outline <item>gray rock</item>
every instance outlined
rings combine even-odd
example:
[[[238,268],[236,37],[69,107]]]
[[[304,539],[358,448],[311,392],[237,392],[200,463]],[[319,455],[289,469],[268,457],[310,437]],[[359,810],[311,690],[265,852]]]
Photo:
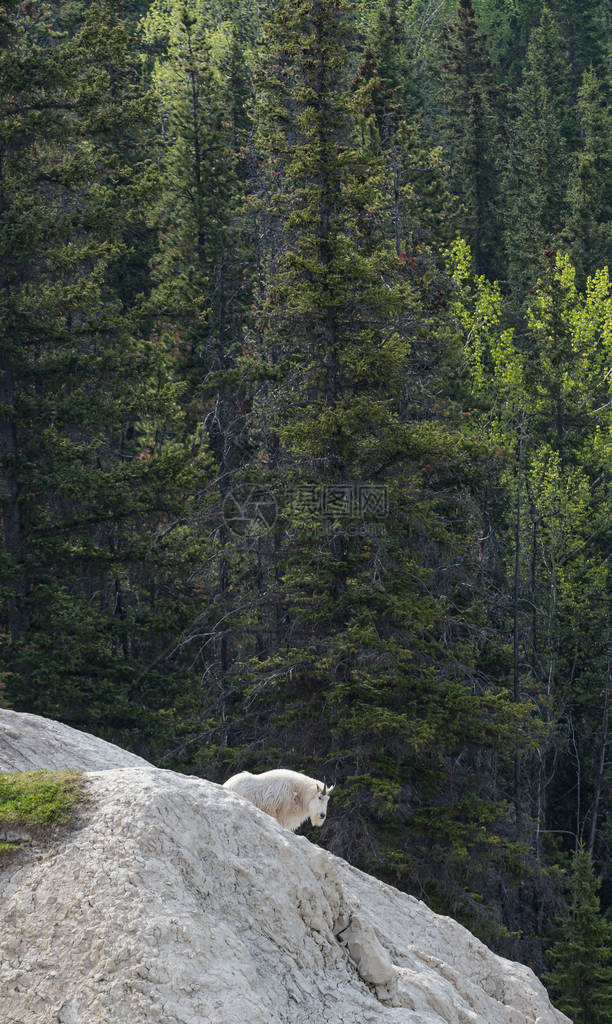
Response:
[[[26,767],[81,766],[92,757],[105,759],[104,770],[88,773],[90,797],[81,827],[44,852],[8,866],[0,874],[0,1024],[313,1024],[562,1024],[568,1020],[551,1006],[544,988],[529,969],[496,956],[455,921],[432,913],[423,903],[376,880],[283,828],[248,802],[215,784],[147,766],[111,767],[121,752],[86,735],[37,719],[35,748],[28,733]],[[68,765],[59,764],[59,734],[70,737]],[[23,736],[22,716],[7,719],[2,721]],[[18,760],[13,747],[11,766]]]
[[[86,771],[149,764],[145,760],[108,742],[60,723],[34,715],[0,709],[0,772],[12,772],[39,769],[77,769]]]
[[[366,919],[353,912],[347,926],[335,935],[345,944],[351,958],[355,964],[359,974],[364,981],[375,986],[384,986],[389,984],[394,978],[393,964],[390,956],[378,939],[373,925]]]

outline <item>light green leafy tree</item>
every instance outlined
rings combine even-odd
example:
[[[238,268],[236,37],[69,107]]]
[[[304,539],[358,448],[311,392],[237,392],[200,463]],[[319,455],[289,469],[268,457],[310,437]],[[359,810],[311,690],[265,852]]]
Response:
[[[519,345],[512,330],[503,329],[504,310],[500,289],[483,278],[469,279],[469,251],[461,242],[455,247],[456,314],[462,325],[466,357],[470,370],[481,427],[501,456],[498,479],[508,505],[496,528],[504,530],[509,593],[507,633],[512,635],[514,696],[517,701],[527,700],[536,708],[547,731],[535,757],[515,766],[514,788],[517,824],[523,816],[535,823],[535,857],[541,865],[548,832],[557,829],[578,837],[594,837],[592,821],[602,813],[601,756],[606,744],[609,700],[609,659],[607,622],[610,581],[607,546],[610,517],[610,379],[612,370],[610,281],[607,270],[597,271],[582,294],[576,290],[574,270],[566,256],[551,258],[530,305]],[[564,815],[549,812],[550,801],[559,808],[558,792],[571,788],[573,798]]]

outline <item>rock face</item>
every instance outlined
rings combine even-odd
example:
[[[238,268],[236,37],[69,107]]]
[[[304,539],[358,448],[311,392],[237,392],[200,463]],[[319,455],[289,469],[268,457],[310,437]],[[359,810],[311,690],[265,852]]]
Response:
[[[148,762],[138,756],[86,733],[80,732],[66,725],[34,715],[0,709],[0,772],[17,772],[38,769],[79,769],[85,771],[118,767],[147,766]]]
[[[286,831],[250,803],[212,783],[147,766],[109,744],[42,719],[0,712],[1,722],[12,729],[9,754],[0,729],[0,764],[16,766],[21,735],[25,741],[24,766],[82,767],[88,770],[90,800],[80,827],[43,852],[27,854],[0,873],[0,1024],[337,1024],[561,1024],[568,1019],[552,1008],[544,988],[529,969],[496,956],[459,924],[431,912],[424,904],[373,879],[300,837]],[[69,757],[59,764],[58,736]]]

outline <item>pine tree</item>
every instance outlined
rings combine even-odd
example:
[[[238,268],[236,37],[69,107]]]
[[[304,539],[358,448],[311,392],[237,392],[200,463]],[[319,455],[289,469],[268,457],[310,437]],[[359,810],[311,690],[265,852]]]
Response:
[[[163,52],[153,60],[153,79],[161,110],[161,190],[151,218],[159,233],[158,252],[152,263],[155,283],[149,306],[161,336],[170,339],[185,387],[181,402],[195,429],[202,423],[214,460],[214,478],[199,508],[194,526],[209,533],[210,541],[201,564],[192,568],[206,596],[206,611],[193,620],[180,641],[183,650],[197,650],[203,632],[209,640],[195,659],[206,666],[207,689],[211,718],[224,716],[221,708],[232,685],[231,666],[240,649],[239,620],[228,601],[241,571],[241,556],[236,552],[221,510],[230,497],[234,475],[250,454],[244,423],[247,398],[235,364],[242,353],[244,315],[251,298],[250,279],[252,257],[247,247],[247,229],[243,212],[246,184],[250,170],[248,145],[250,81],[236,30],[225,26],[211,29],[209,7],[200,4],[192,11],[178,3],[167,5],[161,14],[153,8],[145,21],[145,38],[151,42],[165,37]]]
[[[610,580],[609,558],[610,490],[610,448],[608,439],[612,417],[605,390],[612,360],[610,333],[612,302],[608,270],[603,269],[587,280],[584,295],[576,290],[574,271],[566,256],[558,255],[539,284],[528,315],[527,336],[529,351],[527,384],[533,397],[532,423],[536,441],[530,473],[533,492],[532,529],[538,533],[533,557],[538,590],[530,587],[532,647],[536,652],[534,675],[543,687],[547,680],[557,714],[561,714],[568,733],[569,756],[551,774],[550,797],[555,809],[549,812],[549,827],[572,831],[580,838],[585,837],[582,808],[599,804],[596,796],[601,759],[602,720],[605,716],[610,653],[608,631]]]
[[[382,127],[384,115],[395,111],[403,120],[410,120],[422,111],[422,98],[419,87],[409,61],[409,42],[400,6],[399,0],[383,0],[375,12],[372,24],[368,33],[368,43],[376,57],[380,79],[380,84],[374,96],[378,120]]]
[[[235,31],[210,33],[206,22],[177,3],[162,24],[169,37],[163,55],[155,60],[152,73],[161,108],[161,190],[151,218],[157,229],[159,241],[152,267],[156,284],[150,305],[161,331],[173,332],[190,393],[188,401],[204,389],[206,405],[216,410],[210,421],[210,435],[222,478],[232,470],[232,447],[240,448],[240,430],[235,428],[237,413],[227,388],[218,386],[240,347],[243,310],[249,298],[247,257],[239,211],[244,198],[244,179],[249,169],[246,151],[249,120],[246,109],[249,83]],[[151,14],[146,21],[146,37],[154,40],[159,32],[159,20]]]
[[[567,191],[567,213],[561,240],[567,244],[581,285],[587,276],[609,261],[612,247],[612,196],[608,171],[612,146],[612,125],[609,108],[600,82],[595,72],[591,69],[584,74],[578,97],[578,113],[581,143],[579,151],[574,155]]]
[[[160,240],[159,250],[154,263],[154,272],[158,282],[153,301],[160,315],[177,326],[183,324],[183,345],[192,361],[201,361],[203,353],[211,347],[210,336],[215,337],[219,306],[213,299],[217,286],[217,275],[223,262],[222,251],[236,185],[235,160],[231,137],[232,124],[227,118],[224,92],[214,70],[209,40],[195,16],[182,7],[173,11],[168,52],[154,67],[154,83],[162,105],[162,186],[155,218]],[[155,25],[149,23],[149,34]]]
[[[448,189],[448,172],[439,147],[433,148],[424,134],[422,112],[416,113],[412,73],[406,57],[407,39],[400,20],[397,3],[384,0],[377,12],[355,80],[354,88],[361,90],[363,112],[367,111],[370,103],[375,119],[375,130],[370,118],[361,114],[362,140],[368,135],[374,152],[381,157],[387,181],[386,189],[397,255],[410,269],[414,283],[421,292],[423,303],[428,304],[427,281],[432,282],[432,293],[436,293],[436,267],[440,262],[441,251],[457,231],[457,205]]]
[[[85,12],[50,5],[19,16],[3,73],[2,99],[5,109],[2,165],[4,206],[1,240],[5,273],[2,316],[6,342],[5,386],[10,393],[9,438],[3,468],[9,480],[9,531],[4,532],[5,614],[10,636],[7,696],[15,707],[63,718],[149,751],[163,749],[174,708],[190,705],[185,675],[172,675],[163,655],[178,627],[191,587],[177,584],[177,571],[192,543],[181,529],[164,530],[164,520],[181,519],[206,471],[207,452],[183,445],[183,424],[178,399],[181,389],[164,348],[140,338],[135,292],[142,278],[127,248],[142,222],[142,206],[150,195],[152,179],[146,149],[148,100],[138,93],[137,79],[126,53],[127,37],[111,3],[92,3]]]
[[[573,117],[571,112],[567,46],[549,8],[544,6],[539,25],[531,34],[522,83],[516,95],[517,117],[511,133],[511,148],[506,186],[507,222],[506,245],[508,264],[508,281],[516,304],[523,304],[528,289],[534,286],[545,265],[544,251],[554,245],[563,225],[564,204],[569,168],[569,155],[574,139]]]
[[[145,52],[158,56],[164,53],[173,34],[177,16],[181,18],[181,7],[205,33],[212,33],[219,29],[224,32],[229,26],[242,50],[250,48],[254,43],[259,31],[261,19],[260,3],[256,0],[193,0],[188,9],[174,0],[154,0],[150,3],[144,3],[140,0],[132,0],[135,6],[139,4],[142,17],[143,40]]]
[[[592,66],[601,77],[605,76],[607,46],[609,42],[609,12],[606,5],[599,0],[586,0],[581,4],[580,17],[576,17],[576,6],[569,0],[550,0],[550,9],[558,24],[561,32],[567,44],[572,101],[575,101],[584,75]]]
[[[298,767],[336,774],[342,783],[327,840],[333,849],[397,882],[421,886],[440,907],[474,911],[453,871],[460,863],[477,888],[506,811],[471,758],[498,742],[507,754],[516,741],[516,714],[503,692],[476,692],[463,681],[466,663],[473,667],[469,622],[477,615],[466,589],[473,540],[469,518],[461,513],[453,481],[472,472],[472,440],[458,429],[460,413],[443,388],[462,387],[451,336],[428,311],[421,324],[421,296],[382,212],[387,204],[384,165],[372,126],[372,75],[356,87],[354,7],[345,0],[281,0],[267,24],[256,74],[258,159],[265,170],[273,246],[266,251],[263,290],[249,342],[258,383],[250,423],[259,444],[258,466],[250,466],[244,476],[277,499],[279,518],[250,550],[257,598],[251,609],[253,646],[226,734],[241,766],[264,768],[282,758]],[[448,766],[462,751],[467,761],[448,783]]]
[[[477,271],[492,277],[501,270],[498,256],[500,227],[498,212],[498,162],[500,142],[497,110],[503,93],[497,81],[497,70],[490,58],[487,37],[480,32],[471,0],[460,0],[455,22],[443,29],[440,44],[439,84],[436,101],[441,108],[439,120],[440,136],[451,166],[450,182],[462,205],[458,226],[461,234],[469,243]]]
[[[549,952],[549,958],[553,966],[546,976],[546,982],[550,987],[557,1006],[577,1024],[605,1024],[612,1011],[612,924],[601,915],[598,892],[601,882],[596,876],[591,858],[581,846],[575,852],[572,863],[569,890],[570,903],[568,916],[558,921],[557,937]]]
[[[3,577],[2,597],[4,601],[3,638],[5,643],[17,642],[28,625],[28,616],[24,601],[27,585],[24,561],[23,513],[21,489],[15,463],[18,443],[15,420],[15,392],[19,358],[10,323],[11,281],[10,265],[3,261],[1,274],[0,307],[2,338],[0,346],[0,448],[2,477],[3,553],[2,563]],[[4,0],[0,9],[0,96],[4,113],[17,84],[18,78],[15,55],[19,45],[19,29],[15,22],[16,3]],[[19,160],[22,146],[18,133],[11,129],[7,130],[7,120],[4,116],[2,133],[0,137],[0,209],[2,213],[0,224],[4,238],[7,233],[6,222],[11,217],[10,200],[11,185],[10,164],[15,155]]]

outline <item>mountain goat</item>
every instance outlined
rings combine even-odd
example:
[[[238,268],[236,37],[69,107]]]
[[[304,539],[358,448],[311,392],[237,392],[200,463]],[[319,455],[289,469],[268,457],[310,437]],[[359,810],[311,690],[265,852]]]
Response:
[[[225,788],[247,799],[257,807],[277,820],[283,827],[294,831],[309,818],[313,826],[321,826],[326,819],[328,799],[335,786],[328,787],[325,783],[288,769],[275,769],[255,775],[245,771],[233,776],[224,783]]]

